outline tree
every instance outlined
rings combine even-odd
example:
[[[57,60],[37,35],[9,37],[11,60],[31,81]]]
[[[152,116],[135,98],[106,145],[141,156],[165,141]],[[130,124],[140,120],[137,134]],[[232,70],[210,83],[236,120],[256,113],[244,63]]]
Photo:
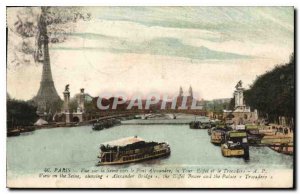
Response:
[[[272,70],[258,77],[250,87],[251,88],[244,92],[246,102],[253,108],[258,109],[260,116],[268,117],[271,122],[277,122],[279,116],[283,116],[289,119],[294,118],[295,112],[295,92],[294,88],[295,74],[294,54],[292,54],[289,62],[283,65],[278,65]]]
[[[223,101],[213,100],[211,101],[206,101],[205,105],[205,109],[206,111],[219,112],[224,112],[222,111],[229,108],[229,101]]]
[[[30,105],[30,103],[23,101],[12,99],[8,99],[7,102],[7,129],[9,129],[13,128],[17,126],[24,126],[33,125],[37,118],[37,116],[36,112],[37,108],[34,106]]]
[[[230,97],[230,101],[228,105],[228,109],[230,110],[234,110],[235,106],[235,99],[234,95],[231,99]]]

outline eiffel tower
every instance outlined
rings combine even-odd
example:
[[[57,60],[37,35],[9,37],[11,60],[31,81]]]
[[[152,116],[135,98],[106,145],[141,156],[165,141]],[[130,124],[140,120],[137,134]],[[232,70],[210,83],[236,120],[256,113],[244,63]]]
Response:
[[[60,108],[62,101],[57,92],[55,88],[52,76],[50,63],[49,50],[48,46],[49,40],[47,33],[47,26],[45,16],[47,8],[42,6],[42,11],[38,25],[39,32],[37,36],[36,45],[37,43],[37,49],[34,57],[36,62],[39,62],[43,64],[42,76],[39,89],[37,95],[32,99],[37,106],[37,111],[39,115],[44,114],[44,112],[50,113],[54,113]]]

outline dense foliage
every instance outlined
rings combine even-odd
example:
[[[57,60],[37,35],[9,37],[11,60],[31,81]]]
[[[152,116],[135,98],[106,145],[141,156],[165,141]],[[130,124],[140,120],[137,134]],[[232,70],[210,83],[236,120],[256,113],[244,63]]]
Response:
[[[206,111],[217,112],[223,112],[224,109],[229,109],[229,107],[230,103],[228,101],[222,102],[211,100],[213,101],[206,101],[204,108]]]
[[[258,77],[257,78],[249,89],[244,92],[246,104],[251,106],[251,108],[258,109],[260,116],[268,117],[272,121],[278,121],[278,116],[284,116],[288,119],[294,118],[295,110],[295,62],[294,55],[292,55],[289,62],[286,64],[277,66],[272,70]]]
[[[7,102],[7,129],[8,129],[20,126],[24,126],[33,125],[36,120],[37,120],[37,116],[36,112],[37,108],[29,103],[28,102],[12,99],[8,99]]]
[[[234,110],[235,106],[235,97],[233,96],[230,100],[228,107],[228,110]]]

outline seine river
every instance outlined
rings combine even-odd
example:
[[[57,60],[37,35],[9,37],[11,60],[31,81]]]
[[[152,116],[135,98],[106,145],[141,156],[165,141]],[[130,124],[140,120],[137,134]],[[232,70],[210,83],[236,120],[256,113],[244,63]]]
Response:
[[[112,168],[137,167],[143,166],[147,167],[180,166],[199,166],[217,168],[252,168],[285,169],[292,169],[293,165],[293,157],[277,153],[267,147],[250,147],[250,161],[246,162],[241,158],[226,158],[222,156],[220,148],[210,143],[210,136],[207,135],[207,130],[197,130],[189,129],[189,125],[121,125],[109,129],[105,129],[101,131],[93,131],[91,126],[85,126],[69,128],[57,128],[37,130],[32,133],[24,134],[20,136],[7,138],[7,167],[9,174],[26,174],[38,172],[45,168],[63,167],[70,168],[100,168],[95,166],[100,143],[122,138],[136,135],[146,140],[161,141],[169,142],[172,152],[169,158],[158,159],[135,164],[112,166]]]

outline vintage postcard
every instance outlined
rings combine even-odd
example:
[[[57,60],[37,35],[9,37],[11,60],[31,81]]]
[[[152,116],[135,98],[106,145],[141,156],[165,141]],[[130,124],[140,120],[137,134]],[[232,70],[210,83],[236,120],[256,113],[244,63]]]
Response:
[[[7,7],[7,142],[6,159],[8,188],[294,188],[295,77],[294,32],[294,7],[96,7],[46,7]]]

